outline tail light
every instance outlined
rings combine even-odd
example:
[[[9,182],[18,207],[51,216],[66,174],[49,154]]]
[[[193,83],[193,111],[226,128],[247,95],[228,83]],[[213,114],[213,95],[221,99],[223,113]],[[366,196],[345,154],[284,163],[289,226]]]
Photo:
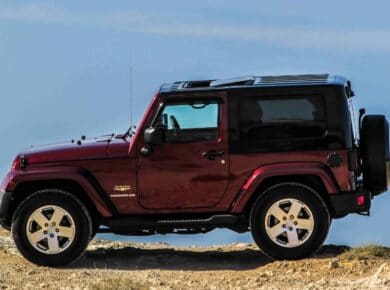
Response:
[[[359,195],[357,198],[357,205],[359,206],[363,206],[365,203],[365,196],[363,195]]]

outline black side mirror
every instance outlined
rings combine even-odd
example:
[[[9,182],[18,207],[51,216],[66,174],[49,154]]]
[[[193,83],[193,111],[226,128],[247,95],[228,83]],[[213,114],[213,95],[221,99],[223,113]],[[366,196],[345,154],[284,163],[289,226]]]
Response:
[[[164,129],[162,128],[148,127],[150,128],[146,128],[144,132],[144,140],[145,144],[152,145],[157,145],[163,143],[164,139]]]

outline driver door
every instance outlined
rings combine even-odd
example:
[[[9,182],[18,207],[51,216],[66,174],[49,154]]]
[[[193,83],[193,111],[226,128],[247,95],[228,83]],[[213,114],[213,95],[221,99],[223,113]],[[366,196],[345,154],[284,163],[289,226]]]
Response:
[[[214,98],[209,97],[184,100],[182,96],[176,100],[165,102],[157,114],[152,126],[163,128],[165,137],[163,144],[153,145],[150,156],[138,155],[138,196],[140,204],[144,207],[150,209],[172,209],[201,208],[210,208],[216,206],[228,187],[228,173],[227,118],[226,100],[224,96]]]

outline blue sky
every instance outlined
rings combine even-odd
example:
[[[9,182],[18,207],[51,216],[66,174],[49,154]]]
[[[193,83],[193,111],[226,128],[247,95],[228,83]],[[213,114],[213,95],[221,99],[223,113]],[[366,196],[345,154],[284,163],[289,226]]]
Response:
[[[75,138],[83,134],[92,135],[123,131],[129,126],[129,91],[130,65],[133,65],[134,119],[138,121],[152,96],[163,82],[185,79],[230,77],[251,73],[268,74],[328,72],[346,75],[351,79],[356,93],[355,107],[365,106],[369,113],[382,113],[390,117],[389,101],[390,87],[388,72],[390,65],[390,22],[388,18],[389,1],[358,2],[354,1],[216,1],[179,1],[0,1],[0,134],[2,142],[0,156],[0,173],[5,173],[17,151],[31,144],[39,144]],[[390,246],[390,233],[382,230],[390,218],[390,196],[384,195],[374,200],[371,218],[352,216],[333,223],[328,242],[354,244],[377,242]],[[227,242],[251,240],[249,235],[230,235],[223,231],[199,238],[185,237],[167,238],[176,243],[199,243],[221,241],[221,234]]]

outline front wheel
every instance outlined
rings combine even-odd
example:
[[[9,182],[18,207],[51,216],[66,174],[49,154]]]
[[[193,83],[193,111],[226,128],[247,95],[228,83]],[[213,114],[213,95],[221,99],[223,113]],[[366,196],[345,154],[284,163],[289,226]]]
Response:
[[[251,212],[250,223],[252,235],[259,248],[267,255],[276,259],[284,259],[291,260],[303,258],[308,256],[315,252],[323,243],[327,235],[330,224],[330,216],[326,205],[318,194],[310,188],[302,184],[294,183],[283,183],[269,189],[260,196],[256,202]]]
[[[54,190],[41,190],[27,197],[18,207],[14,215],[12,225],[12,233],[16,246],[23,256],[30,261],[36,264],[46,266],[58,266],[68,264],[79,258],[86,248],[90,240],[92,233],[92,225],[91,218],[87,209],[78,198],[62,190],[52,189]]]

